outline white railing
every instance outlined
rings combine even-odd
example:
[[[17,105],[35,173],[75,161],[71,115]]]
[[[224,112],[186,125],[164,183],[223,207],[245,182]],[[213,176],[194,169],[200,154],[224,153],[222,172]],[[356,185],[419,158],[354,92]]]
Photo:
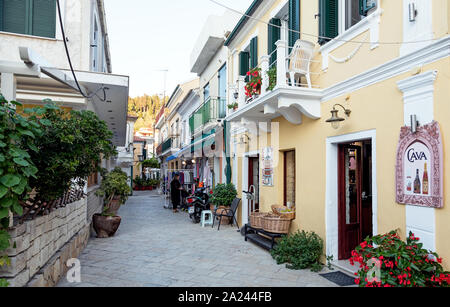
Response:
[[[271,54],[262,56],[257,67],[261,68],[262,85],[261,88],[261,96],[267,94],[270,80],[268,73],[273,66],[276,66],[276,83],[275,88],[286,87],[308,87],[308,84],[296,83],[292,83],[292,79],[288,78],[288,69],[291,59],[287,54],[289,49],[290,52],[292,48],[288,48],[287,42],[283,40],[280,40],[276,42],[277,49]],[[245,92],[246,81],[245,80],[246,76],[239,76],[235,87],[239,93],[238,100],[238,108],[245,106],[249,101],[248,97],[246,97]],[[276,59],[271,65],[270,62],[271,57],[276,52]],[[311,59],[304,59],[310,62],[308,65],[313,62],[318,62]],[[313,72],[309,73],[308,70],[308,79],[310,74],[315,74]]]

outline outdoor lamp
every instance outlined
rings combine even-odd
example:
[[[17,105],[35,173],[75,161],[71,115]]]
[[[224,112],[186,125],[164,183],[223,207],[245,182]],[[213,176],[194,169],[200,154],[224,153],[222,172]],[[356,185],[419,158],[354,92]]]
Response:
[[[325,122],[330,123],[335,130],[339,129],[341,121],[342,123],[346,119],[339,117],[339,111],[335,108],[338,106],[342,107],[347,117],[350,117],[351,113],[351,110],[347,109],[343,106],[341,104],[337,104],[333,106],[333,110],[331,111],[332,117]]]
[[[193,158],[192,163],[195,164],[196,162],[195,158],[194,160]]]
[[[419,125],[419,123],[417,119],[417,116],[415,115],[411,115],[411,131],[414,135],[416,133]]]
[[[235,91],[234,94],[234,98],[237,100],[239,98],[239,94],[238,91]]]
[[[139,162],[143,162],[144,160],[144,155],[138,155]]]

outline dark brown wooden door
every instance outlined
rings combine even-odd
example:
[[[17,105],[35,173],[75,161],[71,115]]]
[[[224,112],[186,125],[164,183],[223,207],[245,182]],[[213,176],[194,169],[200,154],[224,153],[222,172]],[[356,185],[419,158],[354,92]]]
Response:
[[[254,211],[258,212],[259,210],[259,172],[260,174],[259,167],[259,157],[252,157],[250,158],[249,159],[249,184],[248,191],[250,191],[251,186],[254,186],[255,190],[255,195],[254,206],[253,208],[249,208],[249,213],[253,212]],[[249,207],[251,204],[251,202],[249,202]]]
[[[340,145],[339,152],[339,196],[339,260],[350,259],[352,250],[361,243],[362,239],[362,171],[361,154],[362,150],[360,146],[344,145]]]

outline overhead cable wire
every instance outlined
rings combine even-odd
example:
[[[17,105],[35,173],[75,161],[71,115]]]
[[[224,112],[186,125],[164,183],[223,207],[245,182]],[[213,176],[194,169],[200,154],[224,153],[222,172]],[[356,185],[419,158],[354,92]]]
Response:
[[[107,98],[106,95],[106,89],[103,84],[97,91],[96,91],[90,95],[85,94],[82,90],[74,70],[69,51],[67,44],[67,41],[63,23],[60,5],[60,1],[58,0],[55,2],[57,3],[57,7],[59,18],[60,27],[66,54],[70,69],[76,85],[80,94],[86,99],[90,99],[96,96],[100,101],[105,102]],[[98,91],[103,91],[103,98],[97,95]]]

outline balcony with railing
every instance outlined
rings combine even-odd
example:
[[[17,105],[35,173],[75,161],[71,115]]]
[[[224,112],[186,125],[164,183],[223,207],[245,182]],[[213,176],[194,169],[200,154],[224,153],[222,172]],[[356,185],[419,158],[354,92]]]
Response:
[[[313,119],[318,119],[322,116],[320,106],[324,91],[313,85],[311,77],[315,72],[311,70],[314,54],[314,43],[298,40],[293,48],[288,48],[287,43],[281,39],[276,44],[277,48],[272,54],[262,56],[257,67],[251,71],[256,75],[240,76],[235,86],[237,94],[237,102],[238,108],[226,118],[230,121],[238,121],[242,122],[248,119],[263,121],[269,121],[277,117],[282,116],[292,124],[301,124],[303,115]]]
[[[205,102],[205,103],[192,114],[189,120],[191,135],[193,136],[203,130],[208,124],[217,122],[225,118],[227,114],[226,109],[226,98],[215,98],[209,97]]]
[[[165,114],[166,110],[167,109],[163,106],[160,111],[156,117],[155,121],[156,125],[156,128],[160,128],[160,123],[161,125],[160,121]]]
[[[180,150],[181,145],[181,141],[179,136],[177,135],[172,135],[172,136],[168,138],[164,141],[157,147],[156,152],[157,156],[159,156],[176,153],[176,152]]]

